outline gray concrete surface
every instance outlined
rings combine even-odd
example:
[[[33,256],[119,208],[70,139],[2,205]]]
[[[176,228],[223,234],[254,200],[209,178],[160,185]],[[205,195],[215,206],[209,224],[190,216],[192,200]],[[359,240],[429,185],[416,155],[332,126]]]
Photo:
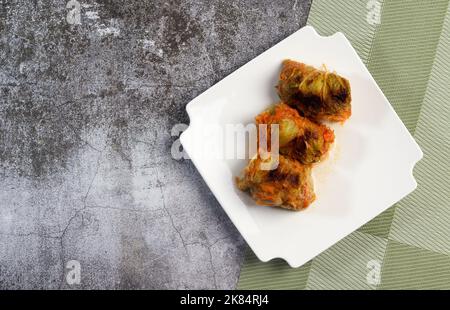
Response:
[[[176,138],[169,136],[173,124],[189,122],[184,107],[190,100],[239,67],[305,24],[311,1],[97,1],[80,0],[80,24],[76,25],[66,6],[67,0],[0,0],[0,289],[109,288],[185,289],[235,288],[246,245],[191,163],[186,160],[177,161],[171,158],[170,147]],[[81,265],[81,284],[68,285],[66,263],[76,259]]]

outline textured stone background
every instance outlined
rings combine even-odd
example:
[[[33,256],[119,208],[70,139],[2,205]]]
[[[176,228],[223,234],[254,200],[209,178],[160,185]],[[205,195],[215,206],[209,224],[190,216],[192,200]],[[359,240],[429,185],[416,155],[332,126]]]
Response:
[[[172,160],[169,147],[176,138],[170,136],[170,129],[175,123],[189,123],[184,107],[190,100],[239,67],[305,24],[311,1],[96,1],[81,0],[81,25],[72,25],[67,22],[66,0],[0,0],[0,288],[172,288],[176,289],[235,288],[246,245],[190,162]],[[81,263],[81,285],[69,286],[65,280],[65,263],[73,258]]]

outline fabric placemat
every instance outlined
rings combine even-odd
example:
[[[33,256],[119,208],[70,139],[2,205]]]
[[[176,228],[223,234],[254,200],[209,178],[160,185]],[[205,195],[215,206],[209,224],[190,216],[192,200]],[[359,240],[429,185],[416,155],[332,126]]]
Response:
[[[344,33],[351,42],[404,123],[422,149],[424,156],[413,170],[418,186],[416,190],[398,203],[300,268],[292,269],[282,260],[274,260],[262,264],[249,249],[241,271],[238,289],[450,289],[450,90],[450,8],[448,0],[432,1],[359,0],[341,1],[313,0],[308,21],[322,35],[327,36],[339,31]]]

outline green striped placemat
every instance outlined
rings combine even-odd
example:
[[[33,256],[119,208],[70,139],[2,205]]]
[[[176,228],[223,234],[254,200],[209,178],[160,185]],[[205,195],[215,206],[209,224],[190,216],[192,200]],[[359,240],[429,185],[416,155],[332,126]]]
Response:
[[[238,289],[394,289],[398,288],[421,289],[431,288],[440,289],[450,289],[450,111],[449,95],[450,79],[450,9],[448,1],[392,0],[364,0],[334,1],[314,0],[308,21],[321,35],[330,35],[338,31],[343,32],[351,42],[402,120],[420,145],[425,157],[415,166],[414,175],[419,185],[414,192],[398,203],[300,268],[292,269],[283,261],[277,259],[263,264],[248,250],[238,285]]]

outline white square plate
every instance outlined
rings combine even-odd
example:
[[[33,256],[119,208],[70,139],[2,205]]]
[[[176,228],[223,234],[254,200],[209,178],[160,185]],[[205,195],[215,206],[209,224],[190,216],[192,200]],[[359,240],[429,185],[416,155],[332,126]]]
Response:
[[[306,26],[243,66],[190,102],[186,107],[190,120],[190,126],[182,135],[180,139],[185,150],[225,211],[260,260],[265,261],[278,257],[286,260],[291,267],[299,267],[391,206],[416,188],[416,183],[412,173],[413,167],[422,157],[421,150],[399,118],[350,43],[341,32],[329,37],[320,37],[312,27]],[[319,67],[323,64],[350,80],[352,91],[352,116],[343,124],[331,124],[337,138],[329,157],[313,169],[314,186],[317,198],[307,209],[298,212],[256,205],[250,197],[236,188],[233,177],[238,176],[249,160],[229,160],[214,156],[201,156],[207,151],[216,151],[220,155],[223,140],[220,128],[225,129],[227,124],[248,124],[254,122],[254,117],[271,104],[279,101],[275,88],[283,60],[288,58]]]

